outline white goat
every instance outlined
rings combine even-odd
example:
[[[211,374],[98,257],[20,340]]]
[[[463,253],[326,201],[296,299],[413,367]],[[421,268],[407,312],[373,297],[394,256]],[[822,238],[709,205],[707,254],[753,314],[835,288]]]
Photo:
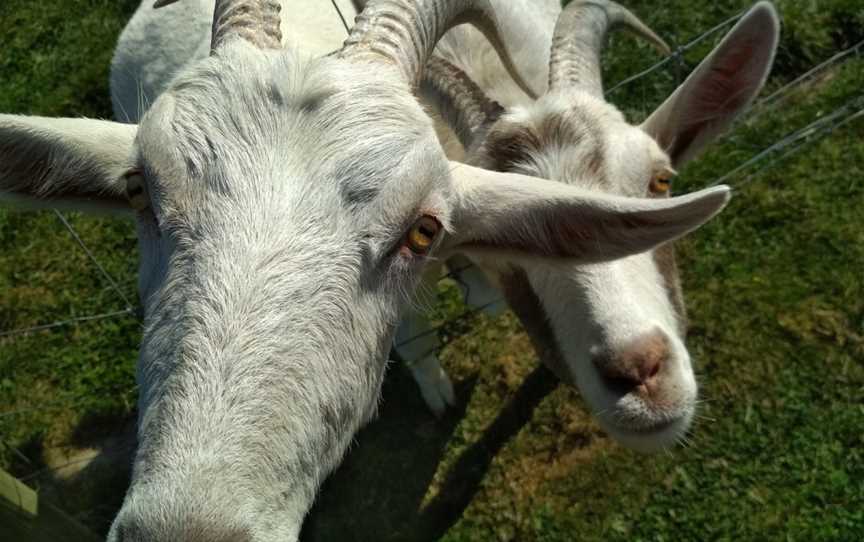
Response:
[[[356,430],[374,414],[400,308],[414,290],[429,256],[452,250],[508,255],[516,261],[593,262],[639,253],[689,232],[721,210],[730,195],[725,186],[670,200],[649,200],[592,193],[576,187],[448,162],[413,91],[440,36],[455,23],[471,21],[499,44],[493,12],[484,0],[421,1],[379,0],[365,9],[343,47],[327,57],[304,58],[293,44],[283,48],[278,1],[216,1],[215,10],[202,1],[188,0],[154,15],[150,3],[142,5],[121,41],[118,59],[136,57],[127,47],[149,56],[149,61],[114,69],[144,86],[153,83],[160,91],[136,125],[94,120],[0,115],[0,195],[30,204],[119,210],[135,217],[141,253],[139,287],[145,315],[137,376],[139,388],[139,441],[130,488],[108,536],[112,542],[294,541],[320,483],[340,460]],[[161,88],[156,68],[172,73]]]
[[[507,43],[520,43],[522,54],[516,61],[535,89],[544,87],[548,65],[548,91],[535,101],[515,86],[484,39],[471,29],[455,28],[443,38],[427,68],[423,95],[438,106],[467,150],[466,162],[491,170],[513,172],[550,179],[599,194],[613,194],[655,199],[668,197],[674,170],[693,158],[745,111],[762,87],[772,64],[779,36],[778,18],[772,4],[762,1],[750,10],[676,91],[639,126],[630,125],[613,105],[604,101],[599,58],[609,26],[623,25],[668,52],[666,44],[625,8],[606,0],[573,0],[562,13],[558,0],[542,2],[498,2],[496,9]],[[610,262],[586,265],[552,266],[542,260],[513,262],[491,253],[473,257],[489,273],[527,329],[544,362],[566,382],[575,383],[605,430],[627,446],[650,451],[673,444],[689,428],[697,398],[697,384],[685,344],[686,316],[672,245],[665,245],[653,251]],[[452,388],[435,355],[436,338],[423,314],[413,312],[399,330],[397,337],[421,337],[402,346],[401,357],[409,359],[428,404],[438,412],[452,399]],[[460,277],[476,296],[475,306],[495,297],[476,275]]]

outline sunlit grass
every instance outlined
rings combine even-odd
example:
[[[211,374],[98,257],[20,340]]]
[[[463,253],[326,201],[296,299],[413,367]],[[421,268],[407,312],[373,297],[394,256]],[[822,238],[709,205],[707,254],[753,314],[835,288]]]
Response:
[[[461,407],[440,422],[429,416],[404,369],[394,366],[385,388],[381,419],[362,432],[343,466],[325,486],[304,535],[309,540],[538,540],[861,540],[864,536],[864,139],[862,119],[751,178],[752,169],[729,181],[738,189],[729,210],[682,244],[682,266],[692,326],[689,342],[706,399],[687,447],[648,457],[619,448],[594,425],[575,391],[558,385],[537,367],[534,352],[513,316],[469,318],[468,325],[446,329],[450,343],[441,356],[460,393]],[[66,442],[84,418],[110,428],[133,413],[135,395],[133,375],[140,325],[132,318],[118,318],[0,340],[0,465],[23,476],[40,467],[42,449]],[[135,2],[3,0],[0,9],[0,112],[109,118],[107,67],[117,35]],[[0,208],[0,331],[125,308],[123,303],[51,213],[23,213]],[[678,190],[695,190],[784,135],[863,95],[864,63],[859,59],[831,72],[719,144],[682,173]],[[779,3],[785,26],[778,67],[768,86],[776,88],[835,52],[864,38],[864,14],[855,0]],[[72,215],[73,224],[128,297],[134,297],[137,260],[133,227],[125,221]],[[631,6],[673,43],[680,43],[748,5],[742,1],[634,1]],[[675,73],[660,73],[613,95],[635,122],[671,92]],[[654,53],[623,35],[615,37],[606,61],[607,81],[616,81],[658,60]],[[96,529],[104,529],[113,512],[81,498],[63,502]],[[460,311],[451,286],[439,311],[442,318]],[[686,56],[692,67],[710,43]]]

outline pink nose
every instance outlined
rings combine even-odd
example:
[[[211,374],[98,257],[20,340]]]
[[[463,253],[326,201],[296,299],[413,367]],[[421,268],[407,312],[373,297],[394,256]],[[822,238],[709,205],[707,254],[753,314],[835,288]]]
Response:
[[[623,394],[634,392],[651,395],[656,389],[664,368],[668,366],[671,353],[669,337],[659,329],[654,330],[632,341],[624,347],[606,354],[595,357],[593,361],[605,383],[613,390]]]

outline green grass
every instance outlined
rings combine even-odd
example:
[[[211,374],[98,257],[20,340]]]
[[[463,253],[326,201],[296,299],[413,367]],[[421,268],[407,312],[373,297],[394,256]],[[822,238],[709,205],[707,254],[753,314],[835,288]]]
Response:
[[[69,429],[85,416],[130,412],[135,399],[133,384],[133,365],[139,340],[138,324],[131,318],[98,321],[23,337],[0,338],[0,412],[36,408],[0,418],[0,434],[5,442],[16,446],[47,445],[66,439]],[[134,7],[132,2],[98,1],[30,2],[23,0],[4,0],[0,6],[0,24],[3,28],[0,51],[0,112],[55,116],[111,117],[106,69],[118,34]],[[121,309],[126,307],[51,212],[27,213],[3,208],[0,214],[0,330],[19,328]],[[134,230],[129,222],[71,214],[70,221],[110,274],[118,278],[127,297],[136,299],[136,244]],[[8,449],[1,454],[5,465],[14,457]]]
[[[860,119],[780,163],[749,178],[752,169],[729,181],[738,189],[731,205],[721,216],[680,245],[691,327],[689,342],[706,399],[688,447],[652,457],[632,453],[611,442],[588,417],[575,390],[560,386],[542,369],[513,315],[445,327],[443,361],[457,384],[461,405],[440,422],[428,415],[405,369],[394,366],[385,384],[381,418],[362,431],[342,467],[327,482],[304,530],[304,540],[562,541],[567,540],[757,540],[852,541],[864,539],[864,136],[864,119]],[[112,431],[133,413],[135,397],[133,374],[140,328],[132,317],[94,322],[0,341],[0,465],[22,476],[37,470],[54,447]],[[0,7],[0,111],[6,113],[109,117],[107,66],[116,37],[134,2],[4,0]],[[0,330],[120,309],[125,306],[52,214],[0,209]],[[701,187],[787,133],[863,95],[864,60],[858,58],[809,84],[755,122],[744,124],[682,173],[679,191]],[[856,0],[778,2],[784,19],[783,41],[769,88],[776,88],[837,51],[864,39],[864,12]],[[747,5],[740,1],[633,1],[630,5],[672,43],[681,43]],[[134,297],[137,259],[131,223],[72,214],[74,226],[129,297]],[[106,485],[88,481],[51,494],[67,509],[97,530],[104,530],[123,494],[123,470]],[[632,120],[638,120],[672,90],[675,70],[655,74],[613,95]],[[616,36],[607,57],[606,78],[611,83],[652,64],[657,56],[627,36]],[[459,312],[452,286],[442,290],[441,318]],[[712,44],[707,43],[685,55],[691,68]],[[50,489],[51,473],[32,480]]]

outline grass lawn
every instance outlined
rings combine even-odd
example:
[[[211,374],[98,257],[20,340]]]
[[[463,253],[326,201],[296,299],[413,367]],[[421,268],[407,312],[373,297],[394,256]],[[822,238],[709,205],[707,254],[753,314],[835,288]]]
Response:
[[[689,340],[705,398],[688,447],[649,457],[616,446],[589,418],[575,390],[559,385],[539,364],[516,319],[509,313],[493,320],[480,315],[443,327],[443,360],[457,386],[460,404],[441,421],[428,414],[406,370],[394,365],[386,381],[381,418],[362,431],[343,465],[326,483],[304,529],[303,540],[521,541],[608,540],[755,540],[864,541],[864,116],[767,168],[750,167],[729,179],[737,194],[724,214],[680,244],[685,290],[692,323]],[[69,444],[80,446],[127,428],[135,406],[134,370],[140,326],[132,316],[121,316],[20,336],[0,337],[0,466],[26,479],[91,528],[104,533],[125,491],[126,469],[89,467],[73,480],[62,480],[45,465]],[[131,0],[2,0],[0,10],[0,113],[110,117],[107,81],[110,56],[118,34],[137,3]],[[29,213],[0,207],[0,331],[124,309],[126,305],[51,212]],[[852,102],[852,112],[864,108],[864,58],[859,54],[785,94],[683,171],[676,189],[681,193],[701,188],[789,133]],[[769,91],[777,89],[822,60],[864,39],[864,12],[860,0],[778,1],[785,28]],[[671,43],[680,44],[749,5],[741,0],[634,0],[628,4]],[[136,242],[131,222],[67,213],[67,218],[129,299],[136,299]],[[634,122],[649,113],[714,43],[711,39],[687,52],[682,63],[616,91],[611,97]],[[611,84],[657,61],[649,48],[616,35],[606,57],[606,80]],[[443,321],[461,311],[453,285],[442,284],[437,312]]]

